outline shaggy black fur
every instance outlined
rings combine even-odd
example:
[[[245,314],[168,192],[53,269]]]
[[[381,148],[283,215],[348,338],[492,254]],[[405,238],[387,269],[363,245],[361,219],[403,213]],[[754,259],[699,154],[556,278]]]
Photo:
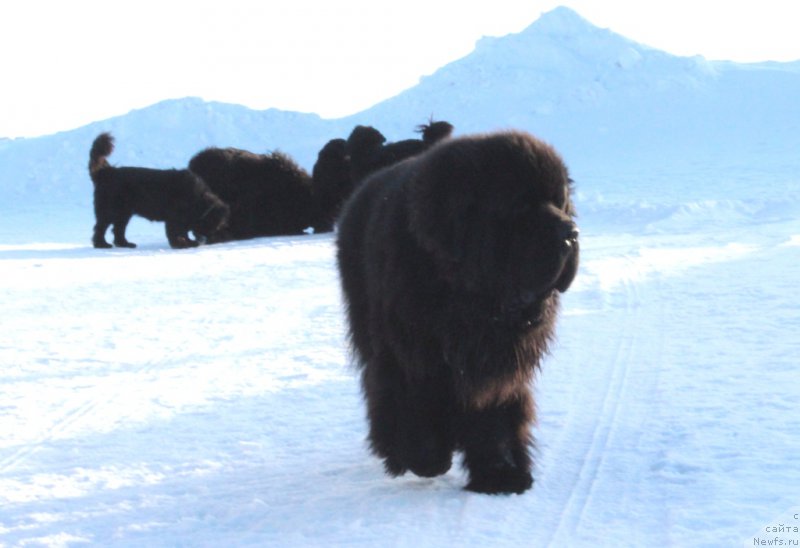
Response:
[[[112,167],[106,159],[113,152],[114,144],[113,137],[107,133],[101,133],[94,141],[90,151],[89,172],[94,185],[94,206],[96,221],[92,241],[95,248],[112,248],[105,239],[105,234],[109,226],[113,225],[114,245],[120,247],[137,247],[126,239],[125,230],[132,216],[136,214],[152,221],[164,221],[170,247],[181,248],[197,246],[198,242],[189,238],[188,231],[192,231],[196,237],[213,239],[228,219],[228,207],[198,178],[187,170],[163,170],[135,167]]]
[[[507,132],[446,140],[425,153],[384,170],[365,181],[347,204],[339,221],[338,260],[353,348],[362,372],[362,383],[368,410],[370,445],[392,476],[410,472],[426,477],[444,474],[451,466],[453,451],[463,451],[471,490],[486,493],[521,493],[532,486],[530,449],[535,411],[530,382],[554,334],[560,292],[567,291],[576,273],[579,259],[578,236],[567,169],[554,148],[523,132]]]
[[[416,131],[422,135],[422,140],[425,145],[429,147],[441,140],[451,136],[454,128],[449,122],[443,121],[436,121],[430,120],[429,124],[422,124],[416,127]]]
[[[422,152],[437,142],[452,135],[453,126],[446,121],[432,122],[418,126],[417,131],[423,135],[421,140],[412,139],[386,144],[386,139],[379,131],[370,126],[355,126],[347,141],[339,138],[330,140],[320,151],[312,172],[315,215],[315,233],[332,231],[342,206],[359,182],[372,173],[380,169]]]
[[[284,153],[257,154],[234,148],[208,148],[195,155],[189,163],[189,169],[203,179],[231,208],[231,213],[226,238],[239,240],[265,236],[301,234],[315,223],[315,210],[313,202],[311,176]]]
[[[350,173],[350,162],[346,152],[346,142],[343,138],[331,139],[318,153],[318,158],[313,168],[312,173],[314,201],[317,212],[316,217],[315,232],[327,232],[332,231],[342,205],[352,192],[353,185]]]
[[[451,135],[453,127],[450,123],[443,121],[435,122],[431,121],[430,124],[418,126],[417,131],[422,134],[422,140],[410,139],[386,144],[386,139],[380,131],[370,126],[356,126],[348,137],[346,151],[350,159],[352,180],[357,183],[370,174],[384,167],[391,165],[409,157],[419,154],[437,142]]]

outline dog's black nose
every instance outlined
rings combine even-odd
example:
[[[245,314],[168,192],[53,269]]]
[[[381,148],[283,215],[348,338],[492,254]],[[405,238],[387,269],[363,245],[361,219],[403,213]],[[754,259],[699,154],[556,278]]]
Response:
[[[569,234],[568,239],[571,241],[577,241],[579,236],[580,232],[579,228],[577,226],[573,226]]]
[[[580,231],[578,227],[572,223],[568,223],[561,226],[559,237],[566,242],[574,242],[578,240],[579,235]]]

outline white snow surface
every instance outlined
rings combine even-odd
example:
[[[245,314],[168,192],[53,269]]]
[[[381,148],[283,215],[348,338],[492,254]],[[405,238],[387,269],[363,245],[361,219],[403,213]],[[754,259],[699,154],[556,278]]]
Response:
[[[797,64],[738,65],[672,57],[591,26],[571,11],[559,8],[516,36],[481,41],[472,55],[440,70],[413,89],[352,118],[337,120],[189,100],[172,101],[70,132],[35,139],[0,141],[0,303],[0,546],[755,546],[800,544],[800,398],[798,394],[800,242],[800,75]],[[432,115],[452,122],[460,134],[514,126],[555,142],[573,171],[582,233],[582,263],[576,282],[564,296],[556,344],[534,384],[538,411],[535,486],[524,495],[488,496],[464,492],[465,475],[458,465],[440,479],[388,478],[365,445],[366,425],[357,372],[350,363],[332,235],[269,238],[182,250],[169,249],[161,224],[134,220],[127,231],[137,250],[94,250],[89,242],[93,220],[87,165],[90,141],[102,130],[117,136],[116,163],[178,168],[207,144],[288,151],[310,170],[316,151],[330,138],[346,135],[355,123],[371,123],[395,140]]]

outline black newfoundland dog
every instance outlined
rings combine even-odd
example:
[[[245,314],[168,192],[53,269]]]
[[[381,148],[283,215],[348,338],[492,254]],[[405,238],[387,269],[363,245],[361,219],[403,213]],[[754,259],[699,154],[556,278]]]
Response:
[[[355,357],[362,370],[362,384],[368,409],[369,439],[373,452],[384,460],[386,471],[394,476],[410,471],[419,476],[432,477],[449,471],[454,451],[462,451],[469,476],[468,490],[485,493],[522,493],[532,485],[530,448],[535,411],[531,390],[532,377],[553,338],[560,293],[568,289],[578,269],[578,234],[567,169],[555,149],[524,132],[508,132],[446,140],[423,154],[376,173],[361,186],[346,205],[339,222],[338,261]]]
[[[375,171],[421,153],[430,148],[433,144],[450,136],[454,127],[447,121],[432,121],[417,127],[417,132],[422,135],[422,139],[408,139],[390,143],[386,143],[386,137],[374,127],[359,125],[353,129],[346,142],[346,152],[350,159],[352,180],[357,183]]]
[[[332,232],[341,209],[342,205],[352,193],[353,184],[350,172],[350,160],[346,150],[346,140],[339,138],[328,141],[319,152],[317,160],[312,168],[312,182],[315,206],[317,210],[315,227],[315,232]]]
[[[230,218],[224,239],[236,240],[267,236],[302,234],[307,229],[315,224],[316,214],[313,202],[311,177],[292,158],[280,152],[258,154],[235,148],[212,148],[199,152],[190,160],[189,170],[203,179],[231,208]]]
[[[319,151],[318,158],[312,170],[313,190],[317,221],[314,227],[316,232],[327,232],[333,230],[343,204],[362,180],[373,172],[423,152],[437,142],[450,136],[454,127],[446,121],[432,121],[417,127],[416,131],[422,135],[422,139],[408,139],[387,144],[384,135],[372,126],[355,126],[347,140],[339,138],[332,139]]]
[[[94,141],[90,151],[89,172],[94,185],[94,206],[96,221],[92,240],[95,248],[108,248],[112,247],[105,239],[106,230],[113,224],[114,246],[132,248],[137,246],[126,239],[125,232],[131,217],[135,214],[152,221],[164,221],[169,245],[174,248],[184,248],[197,246],[198,242],[189,238],[188,231],[192,231],[197,238],[212,239],[224,226],[228,218],[229,208],[200,179],[187,170],[164,170],[135,167],[114,167],[109,164],[107,158],[113,151],[114,145],[113,137],[108,133],[102,133]]]

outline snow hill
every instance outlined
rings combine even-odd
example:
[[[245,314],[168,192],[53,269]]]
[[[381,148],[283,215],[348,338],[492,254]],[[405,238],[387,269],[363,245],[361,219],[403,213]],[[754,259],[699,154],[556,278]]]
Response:
[[[473,53],[422,79],[420,84],[363,112],[342,119],[325,120],[315,115],[274,110],[254,111],[241,106],[202,101],[196,98],[174,99],[78,129],[39,138],[0,141],[0,190],[6,195],[68,198],[89,196],[85,166],[91,141],[100,131],[110,131],[117,137],[117,150],[111,159],[119,165],[185,166],[192,155],[206,146],[235,146],[257,151],[283,149],[310,170],[318,151],[330,137],[346,136],[356,123],[376,125],[390,140],[412,137],[413,128],[431,117],[452,121],[461,134],[508,127],[525,128],[557,145],[579,177],[600,163],[623,168],[640,163],[650,166],[677,162],[688,164],[726,157],[792,156],[798,150],[800,110],[800,63],[738,64],[672,56],[594,26],[567,8],[559,8],[544,15],[519,34],[479,40]]]
[[[519,34],[479,41],[473,53],[422,79],[419,85],[354,116],[340,119],[184,99],[170,100],[86,127],[33,139],[0,140],[0,463],[0,546],[606,546],[787,546],[800,544],[800,400],[797,396],[800,314],[796,293],[800,262],[800,63],[743,64],[672,56],[592,25],[570,10],[561,7],[544,15]],[[536,485],[523,496],[489,497],[463,492],[464,475],[457,467],[440,479],[387,478],[365,447],[364,411],[348,356],[331,235],[263,239],[178,251],[169,249],[160,224],[134,220],[127,231],[138,250],[92,250],[91,184],[86,171],[89,146],[98,132],[111,131],[118,141],[113,163],[178,168],[209,144],[288,152],[310,171],[320,146],[360,123],[373,124],[392,140],[410,137],[415,126],[432,116],[453,123],[458,134],[512,127],[526,129],[550,141],[562,152],[576,182],[582,237],[582,270],[564,300],[558,343],[536,383],[539,416]]]

